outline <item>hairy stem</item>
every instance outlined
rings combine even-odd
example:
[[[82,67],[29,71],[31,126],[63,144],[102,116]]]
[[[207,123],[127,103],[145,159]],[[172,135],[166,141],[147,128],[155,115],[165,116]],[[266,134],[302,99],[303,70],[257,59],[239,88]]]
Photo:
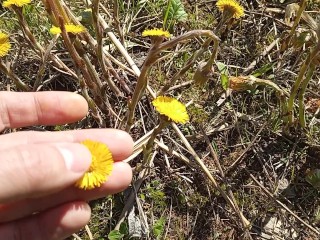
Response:
[[[305,78],[302,83],[301,86],[298,96],[299,102],[299,122],[301,127],[304,128],[306,127],[305,110],[304,97],[307,86],[309,82],[313,75],[315,69],[315,65],[311,63],[310,68],[309,68]]]
[[[161,133],[161,132],[165,127],[169,125],[169,123],[168,121],[164,119],[160,116],[160,121],[159,125],[155,128],[150,137],[144,149],[143,154],[143,166],[148,166],[152,150],[154,143],[154,141],[157,135]]]
[[[317,54],[319,52],[319,48],[320,46],[318,43],[318,46],[314,48],[308,56],[306,60],[300,69],[299,73],[291,90],[289,100],[288,98],[287,111],[288,111],[284,120],[286,124],[290,126],[293,124],[294,120],[294,114],[293,110],[294,104],[294,100],[298,92],[300,86],[303,79],[304,75],[309,67],[313,59]]]

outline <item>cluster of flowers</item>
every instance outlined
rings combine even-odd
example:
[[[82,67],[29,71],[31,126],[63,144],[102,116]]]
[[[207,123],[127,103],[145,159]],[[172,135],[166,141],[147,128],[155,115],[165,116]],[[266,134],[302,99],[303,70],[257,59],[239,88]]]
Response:
[[[235,0],[218,0],[216,5],[221,12],[226,13],[233,18],[241,18],[244,14],[244,8]],[[7,55],[11,47],[9,40],[9,36],[0,30],[0,57]],[[168,38],[172,35],[167,31],[160,29],[152,29],[150,30],[145,30],[142,34],[143,37],[150,36],[160,36]],[[3,2],[2,7],[9,8],[13,6],[19,7],[23,7],[23,6],[31,3],[31,0],[7,0]],[[76,25],[72,23],[69,23],[65,25],[66,32],[77,34],[86,30],[82,25]],[[61,33],[61,27],[54,26],[50,29],[50,33],[54,35]]]
[[[9,41],[9,35],[5,33],[1,32],[1,29],[0,32],[0,57],[3,57],[7,55],[11,47],[11,45]],[[31,3],[31,0],[7,0],[3,2],[2,6],[6,8],[17,7],[23,7],[23,6]],[[69,23],[65,25],[66,32],[76,34],[80,33],[85,31],[85,27],[81,25],[76,25],[72,23]],[[54,35],[59,34],[62,32],[60,27],[53,26],[50,30],[50,33]]]

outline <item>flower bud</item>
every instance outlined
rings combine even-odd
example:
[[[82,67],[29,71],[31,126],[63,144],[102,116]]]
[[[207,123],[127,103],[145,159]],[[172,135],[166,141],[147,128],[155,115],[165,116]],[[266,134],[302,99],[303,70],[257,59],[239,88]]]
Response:
[[[91,25],[93,22],[92,10],[90,7],[89,9],[85,9],[82,13],[81,11],[81,14],[79,18],[80,22],[83,24]]]
[[[239,77],[230,76],[229,79],[229,88],[235,91],[240,91],[251,90],[253,88],[254,80],[250,78],[247,76],[237,76]]]
[[[207,66],[207,63],[205,62],[201,62],[198,66],[198,67],[193,77],[194,83],[197,85],[201,86],[205,85],[211,76],[211,74],[209,73],[213,72],[213,67],[211,66]]]

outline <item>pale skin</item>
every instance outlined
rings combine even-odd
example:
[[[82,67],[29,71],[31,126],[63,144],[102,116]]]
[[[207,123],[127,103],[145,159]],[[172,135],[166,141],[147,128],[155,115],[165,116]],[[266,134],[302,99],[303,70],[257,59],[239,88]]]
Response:
[[[53,240],[64,239],[87,224],[90,218],[91,211],[87,202],[99,198],[122,191],[131,183],[132,173],[130,166],[122,161],[132,153],[133,142],[130,136],[122,131],[111,129],[88,129],[59,132],[45,132],[23,131],[0,136],[0,233],[1,239],[11,240],[36,240],[40,239]],[[74,122],[86,116],[88,109],[86,101],[79,95],[67,92],[48,92],[28,93],[0,92],[0,132],[7,128],[14,128],[35,125],[54,125]],[[77,189],[73,185],[89,167],[91,160],[90,152],[79,142],[87,139],[103,142],[109,147],[115,160],[113,171],[107,182],[100,187],[89,191]]]

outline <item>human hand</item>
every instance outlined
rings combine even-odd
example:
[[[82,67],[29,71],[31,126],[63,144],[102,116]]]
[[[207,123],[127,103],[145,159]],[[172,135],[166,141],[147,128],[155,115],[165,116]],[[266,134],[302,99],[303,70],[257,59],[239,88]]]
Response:
[[[64,238],[86,225],[90,218],[90,206],[85,202],[119,192],[125,189],[131,181],[132,173],[129,165],[120,161],[131,155],[133,144],[131,137],[126,132],[110,129],[90,129],[60,132],[39,132],[27,131],[8,134],[0,136],[0,239],[36,240],[41,239],[51,240]],[[0,131],[6,128],[13,128],[31,125],[52,125],[73,122],[82,118],[87,114],[88,108],[86,101],[80,96],[69,92],[48,92],[28,93],[0,92]],[[106,182],[101,187],[91,190],[81,190],[73,186],[89,167],[91,160],[90,151],[79,142],[87,139],[103,142],[109,147],[115,161],[113,171]]]

